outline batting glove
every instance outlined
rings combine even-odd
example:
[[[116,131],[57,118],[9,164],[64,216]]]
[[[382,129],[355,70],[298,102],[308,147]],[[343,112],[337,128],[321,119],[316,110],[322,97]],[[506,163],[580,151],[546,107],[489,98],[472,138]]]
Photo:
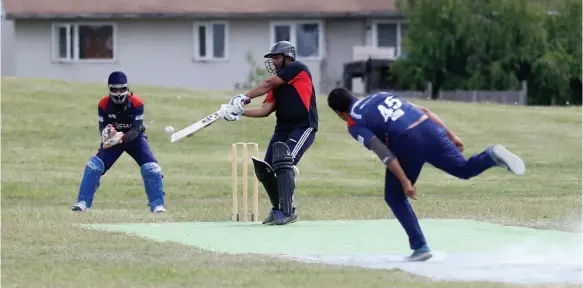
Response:
[[[218,116],[223,119],[227,121],[234,121],[239,120],[240,116],[240,114],[234,112],[233,106],[228,104],[223,104],[217,113]]]
[[[243,107],[245,105],[250,103],[251,99],[247,96],[244,94],[240,94],[238,95],[233,97],[229,102],[230,105],[235,105],[239,106],[240,110],[244,110]]]

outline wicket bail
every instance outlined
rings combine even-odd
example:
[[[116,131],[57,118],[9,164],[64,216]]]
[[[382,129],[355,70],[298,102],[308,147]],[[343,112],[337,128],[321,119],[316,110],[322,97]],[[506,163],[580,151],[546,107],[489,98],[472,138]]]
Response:
[[[258,157],[259,152],[258,151],[259,148],[257,143],[247,142],[238,142],[232,144],[232,200],[233,204],[232,209],[232,221],[237,221],[249,222],[248,203],[248,162],[249,158],[248,151],[248,146],[250,145],[254,146],[254,156]],[[258,194],[259,192],[259,183],[253,169],[253,195],[252,202],[253,208],[251,216],[251,222],[258,222],[259,212]],[[238,213],[238,150],[237,145],[243,145],[242,154],[242,175],[243,173],[242,182],[242,215]]]

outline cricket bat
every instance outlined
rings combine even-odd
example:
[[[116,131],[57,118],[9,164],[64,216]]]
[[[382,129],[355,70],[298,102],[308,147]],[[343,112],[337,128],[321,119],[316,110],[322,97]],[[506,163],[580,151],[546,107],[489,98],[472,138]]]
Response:
[[[178,131],[171,134],[171,139],[169,140],[173,143],[185,137],[189,137],[198,131],[209,126],[216,121],[220,119],[217,113],[220,111],[216,111],[200,120]]]

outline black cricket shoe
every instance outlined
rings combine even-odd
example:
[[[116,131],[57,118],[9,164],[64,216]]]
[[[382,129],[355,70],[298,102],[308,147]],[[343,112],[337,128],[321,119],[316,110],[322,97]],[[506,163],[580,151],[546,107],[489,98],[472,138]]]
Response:
[[[274,208],[272,208],[269,215],[262,223],[262,224],[271,225],[271,224],[276,218],[276,211],[278,211]]]
[[[295,222],[300,219],[294,209],[293,213],[289,215],[285,215],[282,211],[276,211],[274,217],[275,215],[275,219],[268,225],[285,225],[290,224]]]

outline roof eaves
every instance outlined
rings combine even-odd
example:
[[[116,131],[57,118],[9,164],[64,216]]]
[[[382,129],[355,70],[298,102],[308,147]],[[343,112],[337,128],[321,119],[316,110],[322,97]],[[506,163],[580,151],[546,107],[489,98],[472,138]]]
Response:
[[[167,19],[194,18],[202,19],[207,18],[294,18],[298,19],[307,18],[351,18],[374,17],[397,17],[401,16],[394,11],[364,11],[360,12],[284,12],[262,13],[231,13],[227,12],[223,13],[200,13],[196,12],[180,13],[157,13],[153,12],[135,13],[82,13],[78,14],[66,13],[7,13],[5,18],[13,20],[48,20],[52,19],[67,20],[92,19]]]

